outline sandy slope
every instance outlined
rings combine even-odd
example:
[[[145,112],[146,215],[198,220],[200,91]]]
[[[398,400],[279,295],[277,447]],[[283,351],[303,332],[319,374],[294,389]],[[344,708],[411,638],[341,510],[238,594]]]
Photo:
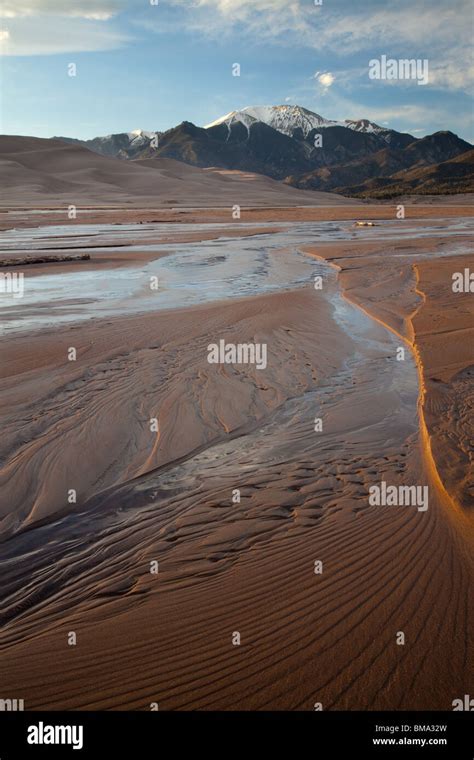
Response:
[[[60,141],[30,137],[0,136],[0,170],[2,174],[4,192],[0,200],[2,206],[43,207],[51,205],[80,206],[85,204],[112,205],[141,204],[146,207],[173,206],[195,206],[303,205],[348,203],[347,199],[333,194],[300,191],[261,175],[236,172],[222,172],[196,168],[171,159],[159,159],[141,162],[123,161],[98,155],[81,146],[66,144]]]

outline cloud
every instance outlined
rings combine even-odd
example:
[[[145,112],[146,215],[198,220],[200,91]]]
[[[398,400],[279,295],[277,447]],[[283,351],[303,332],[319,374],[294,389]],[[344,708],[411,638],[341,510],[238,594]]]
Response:
[[[25,56],[97,51],[116,49],[132,39],[110,24],[110,20],[126,6],[127,0],[0,0],[0,17],[3,17],[5,26],[0,35],[0,54],[7,56]]]
[[[394,56],[397,50],[387,49],[392,47],[410,49],[415,53],[421,45],[434,52],[433,47],[451,48],[454,34],[458,43],[469,44],[471,32],[465,18],[470,18],[470,0],[458,0],[455,5],[434,2],[428,3],[399,2],[396,7],[375,10],[367,3],[352,12],[336,13],[321,18],[321,25],[318,31],[319,43],[323,46],[338,49],[344,54],[364,50],[370,45],[385,48],[380,51]]]
[[[323,73],[318,76],[316,74],[319,83],[325,88],[328,88],[334,83],[335,79],[334,75],[330,72],[326,72],[324,73]]]
[[[356,120],[364,118],[391,128],[412,132],[414,128],[421,128],[421,132],[427,133],[427,126],[440,129],[449,122],[451,115],[449,107],[440,105],[435,108],[432,103],[424,105],[417,103],[395,103],[391,105],[374,105],[362,104],[333,91],[329,91],[323,116],[336,120],[341,120],[346,118]],[[464,124],[464,118],[459,116],[459,123]]]
[[[127,0],[2,0],[0,7],[0,17],[7,18],[22,18],[35,17],[44,15],[63,16],[74,18],[81,18],[93,20],[108,20],[127,6]]]
[[[257,29],[276,36],[297,31],[305,33],[304,43],[319,48],[344,44],[344,48],[339,48],[341,54],[365,49],[370,44],[381,44],[401,43],[411,46],[439,41],[452,46],[453,32],[458,33],[458,39],[469,42],[471,34],[470,25],[465,21],[471,17],[471,0],[457,0],[453,6],[441,0],[419,0],[415,3],[410,0],[400,0],[395,7],[381,8],[379,3],[368,2],[357,4],[339,2],[340,11],[333,10],[329,4],[318,7],[305,0],[193,0],[168,0],[168,4],[183,8],[187,14],[186,23],[195,28],[206,22],[208,33],[225,30],[244,23],[249,31]]]
[[[259,41],[269,41],[287,36],[289,43],[296,33],[303,41],[312,31],[307,19],[307,0],[167,0],[166,7],[180,11],[180,26],[188,32],[197,33],[217,39],[230,35],[237,30],[245,37],[258,37]],[[167,32],[170,28],[162,15],[152,18],[136,18],[136,24],[160,32]]]
[[[85,19],[77,19],[55,18],[53,26],[50,19],[44,18],[22,19],[20,24],[17,19],[10,20],[0,36],[0,55],[7,56],[27,56],[110,50],[120,47],[131,39],[114,28],[104,27],[103,23]]]
[[[430,67],[429,74],[429,84],[440,89],[455,90],[471,90],[474,85],[474,66],[472,63],[461,66],[458,58],[456,61],[452,60],[447,60],[439,63],[435,61]]]
[[[196,0],[192,5],[193,10],[210,8],[215,15],[216,11],[221,17],[226,19],[231,22],[247,21],[252,14],[266,14],[269,20],[277,15],[285,14],[292,15],[295,19],[300,15],[302,6],[300,0]],[[170,0],[173,4],[177,5],[190,4],[186,0]]]

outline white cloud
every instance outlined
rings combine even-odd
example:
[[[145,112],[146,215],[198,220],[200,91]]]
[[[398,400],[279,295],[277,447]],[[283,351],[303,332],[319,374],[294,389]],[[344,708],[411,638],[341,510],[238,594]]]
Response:
[[[106,26],[101,22],[85,19],[71,19],[55,17],[53,25],[49,18],[37,18],[11,19],[8,23],[5,36],[0,36],[0,54],[6,56],[24,56],[96,51],[116,49],[126,43],[130,38],[113,28]]]
[[[193,4],[193,8],[209,8],[231,21],[246,19],[253,13],[281,14],[286,11],[296,17],[301,13],[301,4],[299,0],[197,0]],[[190,4],[183,0],[171,0],[176,4]]]
[[[63,16],[96,20],[109,20],[127,5],[127,0],[1,0],[0,11],[0,17],[9,18],[22,18],[35,17],[43,15]]]
[[[458,43],[469,44],[471,31],[465,19],[470,18],[470,0],[458,0],[455,5],[445,4],[400,3],[395,7],[374,11],[372,6],[361,7],[355,12],[345,12],[341,14],[328,14],[327,18],[321,17],[322,23],[318,31],[319,43],[325,46],[333,46],[335,50],[339,49],[342,53],[355,52],[366,49],[369,44],[385,47],[382,51],[391,56],[398,52],[390,47],[411,48],[416,52],[417,45],[428,45],[433,51],[433,45],[452,47],[454,35]],[[337,49],[336,45],[344,45]]]
[[[318,81],[324,88],[328,88],[334,83],[335,79],[334,75],[330,72],[326,72],[321,74],[317,77]]]
[[[268,40],[285,36],[292,37],[297,33],[302,41],[311,33],[311,26],[307,18],[308,5],[299,0],[193,0],[166,0],[169,5],[183,8],[184,12],[183,27],[189,31],[202,33],[217,38],[232,32],[237,26],[245,35],[256,36],[261,40]],[[157,32],[163,28],[161,19],[149,20],[143,23],[150,27],[156,26]]]
[[[392,106],[377,105],[373,106],[358,103],[333,91],[329,91],[325,107],[324,116],[337,120],[341,120],[346,118],[356,120],[364,118],[391,128],[412,133],[415,128],[423,133],[427,133],[427,127],[438,129],[444,128],[452,116],[448,107],[439,106],[434,108],[432,104],[425,105],[396,103]],[[462,124],[463,120],[461,116],[458,123]]]
[[[0,17],[6,19],[6,28],[0,38],[0,55],[12,56],[42,55],[63,53],[86,52],[116,49],[131,39],[112,25],[109,20],[126,7],[127,0],[0,0]]]
[[[318,8],[306,0],[193,0],[168,0],[169,4],[182,7],[189,12],[187,23],[197,28],[206,19],[208,32],[226,29],[244,22],[250,30],[257,28],[277,36],[285,32],[302,31],[309,35],[302,42],[312,42],[313,47],[332,46],[343,43],[345,47],[339,49],[342,54],[364,49],[371,43],[388,45],[393,42],[411,45],[416,43],[429,44],[438,40],[453,46],[453,35],[457,33],[457,40],[469,41],[472,32],[466,20],[471,17],[471,0],[457,0],[454,5],[448,3],[401,0],[396,7],[379,9],[371,3],[352,5],[348,3],[342,12],[332,10],[330,4]]]
[[[460,66],[458,57],[456,61],[452,60],[448,60],[441,62],[435,62],[430,66],[429,75],[429,84],[441,89],[454,90],[468,90],[473,88],[474,84],[474,66],[472,63]]]

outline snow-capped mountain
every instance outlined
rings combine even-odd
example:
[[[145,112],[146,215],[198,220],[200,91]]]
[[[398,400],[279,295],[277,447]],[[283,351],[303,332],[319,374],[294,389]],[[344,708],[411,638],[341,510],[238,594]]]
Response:
[[[377,125],[377,124],[366,119],[354,120],[349,120],[345,119],[343,125],[355,131],[368,133],[379,134],[387,133],[391,131],[388,128]]]
[[[295,130],[300,129],[305,138],[313,128],[338,125],[338,122],[328,120],[300,106],[280,105],[282,106],[255,106],[247,107],[239,111],[233,111],[205,126],[206,129],[224,123],[230,127],[233,123],[240,122],[248,128],[254,123],[262,122],[282,133],[292,137]]]
[[[159,132],[148,131],[137,129],[130,132],[126,133],[130,141],[130,146],[136,148],[142,147],[150,144],[154,140],[156,141],[160,134]]]
[[[90,140],[79,140],[72,138],[60,137],[64,142],[80,144],[101,155],[127,159],[136,157],[142,151],[153,145],[157,145],[161,133],[139,129],[126,133],[120,133],[97,137]]]
[[[229,128],[237,122],[244,124],[248,130],[253,123],[262,122],[282,133],[292,137],[296,131],[300,131],[305,139],[314,128],[319,128],[339,126],[348,128],[354,131],[381,134],[390,131],[366,119],[337,121],[327,119],[316,113],[297,105],[281,105],[277,106],[251,106],[238,111],[233,111],[203,127],[208,129],[225,123]]]

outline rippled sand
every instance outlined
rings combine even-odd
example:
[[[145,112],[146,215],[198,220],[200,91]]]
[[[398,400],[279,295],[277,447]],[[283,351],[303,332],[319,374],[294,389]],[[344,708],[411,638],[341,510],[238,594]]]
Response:
[[[469,470],[472,341],[472,301],[454,301],[446,288],[452,266],[473,266],[469,219],[434,223],[408,220],[402,235],[392,222],[356,232],[349,221],[280,222],[238,232],[231,226],[211,229],[132,225],[120,234],[107,228],[75,231],[82,238],[94,236],[90,263],[34,272],[24,310],[10,311],[0,346],[2,354],[1,516],[3,691],[26,700],[26,708],[145,709],[154,701],[163,709],[312,709],[316,701],[326,709],[450,709],[453,699],[468,692],[473,609],[467,589],[473,578]],[[265,342],[268,346],[268,368],[207,364],[207,346],[222,337],[229,342]],[[369,487],[383,480],[392,484],[428,484],[430,508],[369,506]],[[159,303],[145,289],[151,273],[160,277]],[[79,272],[83,274],[81,297],[69,298]],[[67,489],[77,489],[77,505],[67,505]],[[66,362],[68,347],[77,347],[77,362]],[[22,237],[7,233],[6,245],[14,248]],[[77,646],[67,646],[68,632],[77,632]],[[152,416],[159,419],[159,433],[149,431]],[[318,274],[324,279],[322,291],[312,285]],[[404,361],[396,360],[399,346],[407,348]],[[395,644],[399,631],[405,632],[405,646]],[[159,574],[149,573],[153,561],[159,561]],[[315,418],[322,419],[323,431],[314,431]],[[45,245],[56,247],[51,228]],[[44,328],[31,330],[39,316]],[[231,643],[239,631],[240,647]]]

